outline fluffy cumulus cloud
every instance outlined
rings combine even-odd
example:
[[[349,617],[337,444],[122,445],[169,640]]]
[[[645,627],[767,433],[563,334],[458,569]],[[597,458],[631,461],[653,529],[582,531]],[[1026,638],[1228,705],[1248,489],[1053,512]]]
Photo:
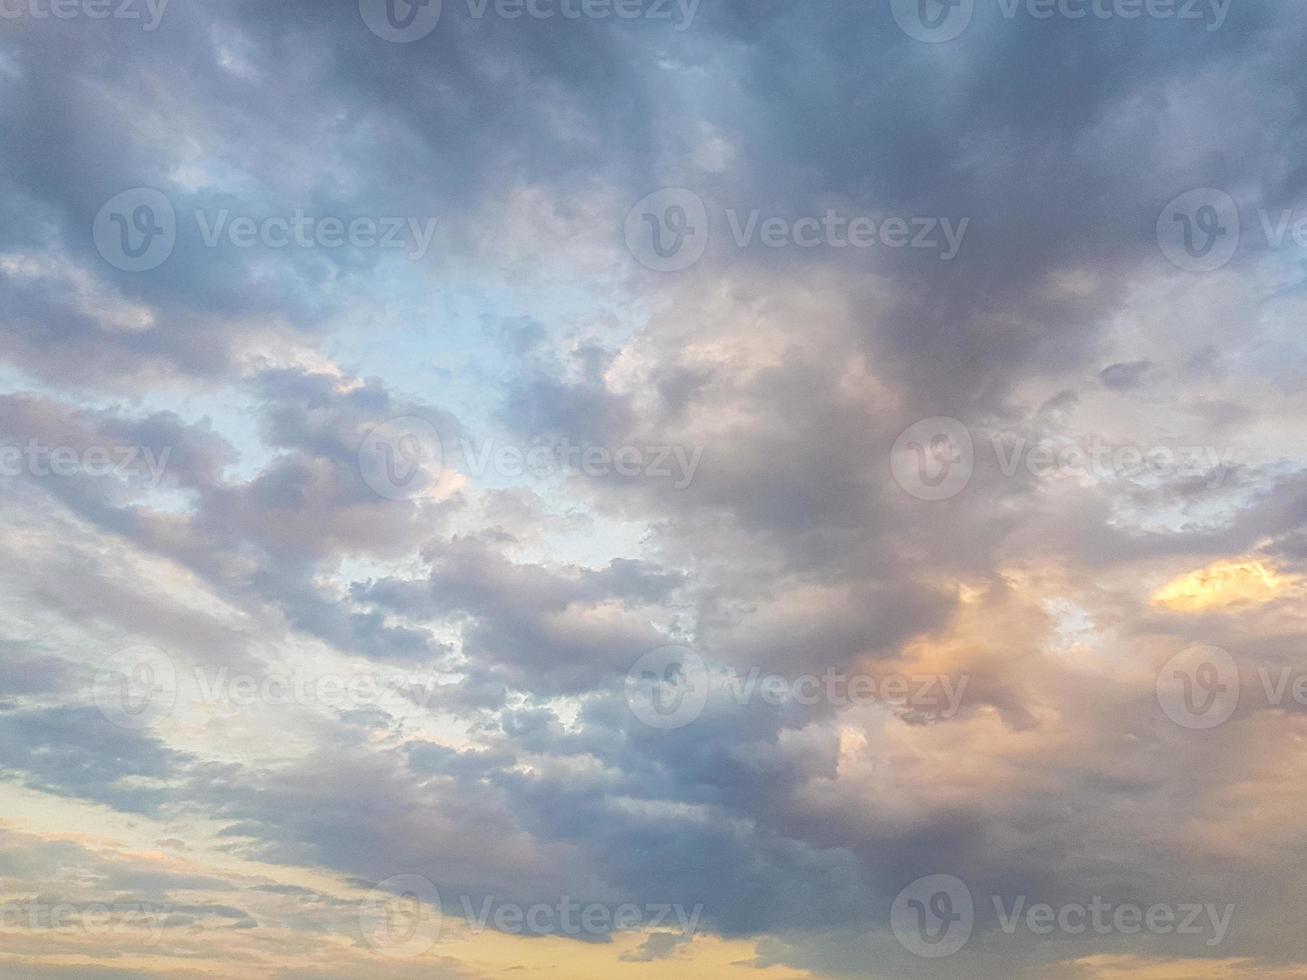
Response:
[[[1307,359],[1303,344],[1305,15],[1273,0],[1162,2],[663,0],[159,2],[0,0],[0,582],[0,977],[488,977],[519,969],[540,977],[1306,978],[1301,797],[1307,730]]]

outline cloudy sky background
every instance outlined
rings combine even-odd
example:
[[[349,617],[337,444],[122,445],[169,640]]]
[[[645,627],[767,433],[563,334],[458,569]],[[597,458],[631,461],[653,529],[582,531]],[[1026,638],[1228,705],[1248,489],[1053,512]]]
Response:
[[[431,32],[402,44],[377,36],[353,0],[173,0],[158,19],[42,17],[43,1],[5,0],[0,52],[0,445],[148,450],[163,475],[15,468],[0,479],[0,907],[111,905],[106,930],[0,917],[0,977],[494,977],[1023,977],[1155,980],[1306,977],[1307,839],[1301,821],[1307,706],[1266,697],[1257,671],[1307,671],[1307,451],[1302,247],[1292,225],[1307,214],[1303,58],[1307,13],[1273,0],[1194,5],[1194,17],[1037,17],[978,0],[962,33],[939,44],[909,35],[888,0],[703,0],[692,16],[507,18],[448,0]],[[674,644],[723,671],[966,678],[961,706],[736,703],[720,692],[683,728],[652,728],[632,710],[625,678],[643,654]],[[993,900],[1235,905],[1228,935],[1004,933]],[[960,249],[737,246],[727,212],[791,220],[837,214],[967,221]],[[429,249],[209,244],[197,218],[294,216],[437,219]],[[461,904],[557,904],[563,896],[594,906],[703,906],[692,936],[664,923],[575,938],[472,929]],[[953,957],[917,958],[891,931],[891,906],[905,885],[937,873],[964,880],[976,899],[974,935]],[[461,445],[676,448],[697,458],[693,478],[470,466]],[[1158,673],[1194,644],[1228,650],[1244,689],[1230,720],[1210,730],[1179,725],[1158,700]],[[158,190],[176,210],[176,247],[155,269],[124,272],[93,233],[105,202],[137,187]],[[973,439],[971,479],[942,501],[905,486],[895,440],[921,420],[954,418]],[[703,256],[665,272],[628,230],[632,206],[665,187],[704,202]],[[412,955],[369,936],[361,909],[399,875],[428,878],[444,900],[438,936]],[[445,449],[421,496],[377,493],[366,439],[392,419],[423,419]],[[203,678],[296,673],[383,679],[378,697],[290,704],[205,696]],[[1157,232],[1172,201],[1199,187],[1228,194],[1220,268],[1195,272]],[[103,709],[104,671],[145,649],[176,666],[175,705],[123,724]],[[1194,464],[1151,470],[1040,465],[1024,452],[1097,445],[1167,451]],[[164,908],[158,931],[125,921],[127,907]]]

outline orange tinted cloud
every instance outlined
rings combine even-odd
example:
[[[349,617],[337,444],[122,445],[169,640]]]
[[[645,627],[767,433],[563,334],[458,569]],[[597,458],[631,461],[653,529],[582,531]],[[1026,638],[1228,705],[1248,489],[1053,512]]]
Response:
[[[1219,561],[1199,570],[1178,577],[1157,590],[1152,597],[1152,602],[1175,612],[1194,613],[1259,606],[1302,592],[1302,583],[1297,577],[1284,575],[1259,559]]]

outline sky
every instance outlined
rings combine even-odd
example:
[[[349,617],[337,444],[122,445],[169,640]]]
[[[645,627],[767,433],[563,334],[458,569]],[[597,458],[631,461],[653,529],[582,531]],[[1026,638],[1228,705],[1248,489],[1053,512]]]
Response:
[[[1305,980],[1307,579],[1307,293],[1307,11],[1268,0],[0,0],[0,858],[0,978],[549,978]]]

